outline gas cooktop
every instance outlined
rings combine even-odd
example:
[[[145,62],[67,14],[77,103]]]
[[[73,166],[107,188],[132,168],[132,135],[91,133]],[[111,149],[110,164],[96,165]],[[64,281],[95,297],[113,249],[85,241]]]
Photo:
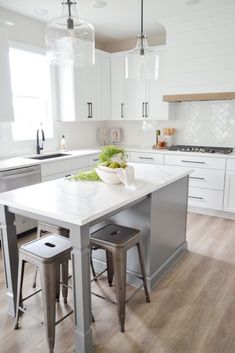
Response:
[[[171,151],[193,152],[208,153],[216,153],[225,154],[229,154],[233,152],[233,148],[223,147],[218,147],[200,146],[181,145],[173,145],[168,149]]]

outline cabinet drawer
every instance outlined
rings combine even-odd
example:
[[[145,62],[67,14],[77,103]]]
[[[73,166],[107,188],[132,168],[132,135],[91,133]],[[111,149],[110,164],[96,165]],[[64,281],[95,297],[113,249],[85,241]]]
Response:
[[[65,178],[67,176],[78,174],[79,172],[88,170],[88,168],[86,167],[82,168],[76,169],[66,171],[54,174],[48,175],[44,175],[42,178],[42,182],[54,180],[62,178]]]
[[[165,155],[165,164],[168,165],[178,165],[192,167],[202,168],[217,169],[221,169],[221,170],[225,169],[225,158],[219,158],[221,157],[216,158],[212,157],[212,158],[208,157],[181,155],[174,155],[169,154]]]
[[[235,159],[228,159],[227,162],[227,170],[235,171]]]
[[[225,174],[223,170],[216,170],[195,168],[193,172],[190,174],[189,181],[189,186],[192,187],[203,188],[207,189],[222,190],[224,189],[224,182]]]
[[[49,175],[52,175],[62,173],[66,173],[71,170],[74,170],[88,166],[88,162],[87,157],[81,157],[77,158],[65,159],[59,161],[46,163],[41,165],[41,173],[42,177]]]
[[[201,208],[205,208],[217,210],[222,210],[223,200],[223,191],[210,190],[191,187],[189,187],[189,190],[188,205]]]
[[[99,154],[94,155],[90,156],[88,158],[88,166],[94,166],[98,164],[99,160]]]
[[[164,160],[164,158],[162,154],[152,153],[147,153],[131,152],[131,162],[147,163],[158,164],[163,164]]]

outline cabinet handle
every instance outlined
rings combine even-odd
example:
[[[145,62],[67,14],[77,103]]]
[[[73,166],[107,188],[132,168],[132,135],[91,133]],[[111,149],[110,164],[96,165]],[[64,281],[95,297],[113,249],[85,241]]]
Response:
[[[93,106],[91,101],[90,106],[90,118],[93,118]]]
[[[203,177],[189,177],[190,179],[201,180],[205,180],[205,178]]]
[[[145,116],[144,109],[145,111],[145,104],[143,101],[142,106],[142,118],[146,117]]]
[[[189,196],[188,195],[189,198],[194,199],[203,200],[203,197]]]
[[[87,118],[91,118],[90,109],[90,104],[91,103],[87,102],[88,110],[88,114]]]
[[[149,114],[148,113],[148,102],[146,102],[145,105],[145,117],[147,118]]]
[[[154,158],[152,157],[144,157],[140,156],[137,158],[145,160],[154,160]]]
[[[205,162],[196,161],[186,160],[182,160],[180,161],[184,163],[188,163],[201,164],[205,164]]]
[[[93,159],[94,162],[99,161],[99,158],[95,159]]]
[[[71,177],[71,174],[68,174],[64,176],[66,177],[64,178]]]
[[[124,103],[121,103],[121,118],[124,118],[124,108],[123,110],[124,106]]]

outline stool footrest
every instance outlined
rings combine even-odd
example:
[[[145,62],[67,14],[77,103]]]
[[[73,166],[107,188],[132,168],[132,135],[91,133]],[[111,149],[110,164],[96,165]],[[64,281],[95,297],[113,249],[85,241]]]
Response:
[[[72,309],[71,311],[60,319],[55,322],[55,325],[57,325],[72,314],[73,314],[74,311]]]
[[[42,291],[42,289],[40,289],[35,292],[22,299],[21,298],[21,302],[25,301],[30,298]]]
[[[98,278],[108,270],[107,267],[106,269],[99,273],[94,277],[93,278],[90,282],[96,281],[97,279]]]
[[[41,324],[42,325],[45,323],[36,316],[29,312],[25,309],[19,306],[19,310],[27,315],[31,318],[35,320]]]

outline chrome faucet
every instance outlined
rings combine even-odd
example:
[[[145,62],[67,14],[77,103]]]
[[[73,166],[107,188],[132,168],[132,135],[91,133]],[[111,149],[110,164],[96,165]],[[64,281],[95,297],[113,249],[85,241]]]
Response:
[[[44,132],[42,128],[38,128],[40,129],[37,129],[36,140],[36,153],[39,154],[40,154],[40,151],[43,150],[43,141],[45,141],[45,136]],[[40,146],[40,142],[41,140],[41,144]]]

